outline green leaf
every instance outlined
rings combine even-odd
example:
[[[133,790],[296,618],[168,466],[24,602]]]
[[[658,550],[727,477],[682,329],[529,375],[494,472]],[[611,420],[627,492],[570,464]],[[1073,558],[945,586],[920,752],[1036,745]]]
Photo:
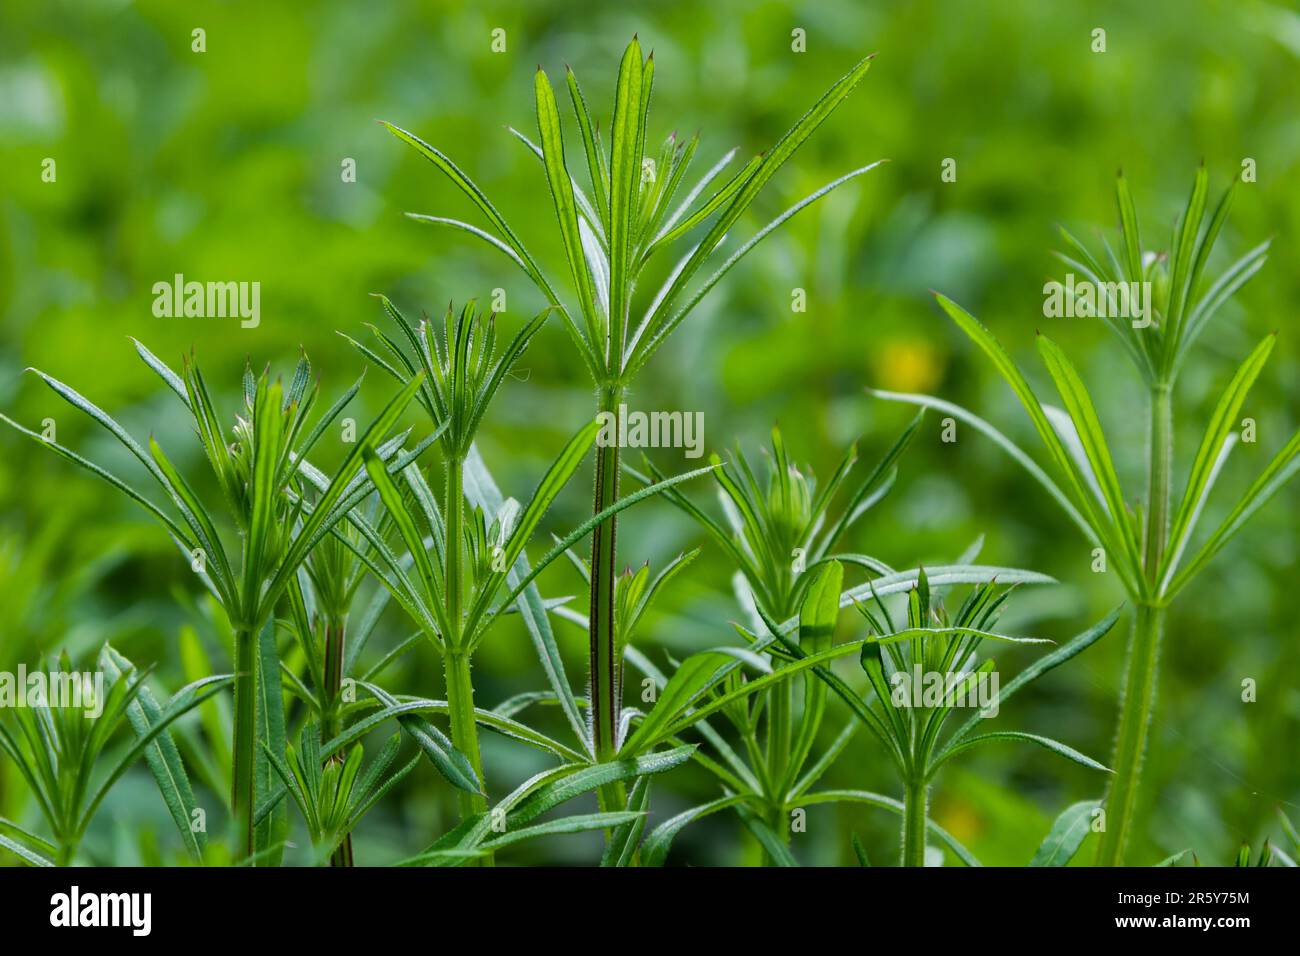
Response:
[[[644,814],[638,812],[616,811],[571,816],[515,830],[508,830],[505,834],[481,844],[481,850],[494,851],[515,843],[544,836],[620,828],[638,820],[644,821]]]
[[[574,72],[566,66],[566,81],[581,134],[598,214],[603,221],[608,219],[609,211],[609,177],[600,148],[595,138],[593,124],[582,92]]]
[[[87,803],[82,813],[82,822],[87,824],[114,784],[172,723],[213,695],[221,691],[234,682],[234,675],[223,675],[206,678],[186,686],[175,694],[148,731],[137,739],[136,743],[118,757]]]
[[[1133,282],[1143,281],[1144,276],[1142,267],[1141,244],[1137,217],[1128,183],[1121,170],[1117,177],[1116,190],[1121,222],[1121,229],[1123,238],[1128,281]]]
[[[1091,495],[1086,491],[1084,479],[1049,420],[1035,394],[1011,358],[988,329],[962,308],[944,296],[936,293],[936,299],[942,308],[992,361],[999,372],[1012,388],[1028,413],[1041,439],[1062,475],[1067,479],[1069,489],[1073,494],[1072,503],[1079,508],[1095,536],[1103,544],[1109,544],[1108,525],[1098,513]],[[1116,554],[1127,553],[1123,548],[1110,548]]]
[[[249,611],[253,611],[261,586],[277,555],[272,553],[272,537],[276,529],[275,511],[281,500],[282,489],[277,480],[280,453],[282,449],[284,419],[280,411],[282,390],[278,382],[267,385],[264,379],[258,383],[253,416],[253,458],[248,499],[248,528],[244,544],[243,597]],[[263,618],[255,616],[250,623],[258,626]]]
[[[873,638],[872,643],[884,645],[895,644],[913,640],[951,636],[999,641],[1020,644],[1044,644],[1053,643],[1050,639],[1012,636],[969,627],[914,627]]]
[[[1251,485],[1218,528],[1168,586],[1165,590],[1165,601],[1171,600],[1213,557],[1257,510],[1261,507],[1300,470],[1300,430],[1298,430]]]
[[[746,178],[734,197],[714,223],[675,278],[658,304],[657,314],[666,315],[683,289],[771,178],[843,101],[864,77],[871,64],[874,54],[862,59],[827,91],[773,147],[765,153],[751,175]],[[663,336],[658,334],[641,354],[645,356]]]
[[[345,745],[354,741],[385,720],[410,713],[449,714],[448,702],[421,698],[395,698],[368,682],[360,684],[378,697],[397,701],[384,706],[382,710],[356,722],[326,745],[324,752],[327,756]],[[475,708],[476,723],[495,732],[527,744],[568,761],[583,761],[588,755],[574,750],[527,726],[492,710]]]
[[[817,568],[814,572],[799,611],[799,637],[801,646],[810,653],[820,653],[830,648],[840,608],[840,595],[843,579],[843,568],[839,562],[832,561]]]
[[[989,706],[1000,708],[1020,689],[1082,652],[1111,630],[1124,607],[1120,604],[1096,624],[1076,636],[1055,650],[1037,659],[1007,683],[1001,686],[995,701]],[[977,712],[970,717],[965,724],[956,731],[949,740],[950,746],[961,741],[980,725],[984,718]]]
[[[1172,345],[1172,351],[1169,358],[1170,363],[1177,350],[1185,318],[1185,306],[1191,295],[1188,275],[1205,208],[1208,185],[1208,175],[1203,163],[1197,171],[1190,197],[1176,234],[1177,238],[1174,249],[1168,308],[1169,325],[1167,336]]]
[[[274,624],[270,623],[261,629],[258,649],[261,659],[257,677],[258,706],[256,711],[258,748],[255,778],[254,808],[259,806],[269,797],[273,778],[267,754],[278,756],[285,753],[286,743],[285,719],[280,677],[281,669]],[[259,865],[278,866],[281,860],[282,848],[288,833],[288,818],[286,809],[280,805],[272,811],[269,818],[256,828],[255,844]]]
[[[694,745],[684,745],[662,752],[642,754],[634,758],[624,758],[604,763],[587,766],[543,786],[529,796],[507,815],[507,828],[528,822],[573,797],[595,790],[602,786],[650,774],[662,773],[679,765],[690,758],[695,749]]]
[[[605,361],[607,372],[617,376],[621,371],[624,341],[633,281],[633,244],[636,234],[636,217],[641,173],[642,87],[644,68],[639,44],[634,36],[625,51],[619,68],[612,125],[609,227],[607,231],[609,242],[610,275],[609,340]]]
[[[811,655],[788,664],[772,672],[750,680],[734,690],[719,696],[690,713],[677,718],[667,729],[656,734],[656,741],[675,736],[695,723],[738,700],[743,699],[765,688],[818,665],[860,650],[866,641],[857,640],[843,644],[821,653]],[[643,741],[642,746],[650,746]]]
[[[30,865],[41,867],[52,867],[56,865],[53,860],[0,833],[0,846],[13,852]]]
[[[1239,258],[1224,271],[1200,300],[1187,321],[1186,329],[1181,342],[1182,350],[1177,359],[1179,363],[1184,359],[1192,344],[1198,337],[1218,309],[1263,267],[1272,240],[1265,240]]]
[[[875,389],[867,389],[869,394],[888,401],[901,402],[934,409],[968,424],[990,438],[1024,468],[1026,472],[1048,491],[1074,523],[1080,528],[1091,543],[1100,544],[1098,536],[1089,522],[1078,510],[1068,496],[1029,455],[989,422],[960,406],[931,396],[916,394],[898,393]]]
[[[1042,573],[1009,567],[969,564],[931,566],[925,570],[931,588],[962,584],[980,584],[994,582],[1004,585],[1019,584],[1047,584],[1056,583],[1055,579]],[[917,586],[920,571],[913,569],[882,576],[874,580],[851,588],[842,593],[840,600],[841,607],[880,596],[911,591]],[[792,619],[781,624],[781,632],[787,632],[795,626]]]
[[[1097,413],[1085,386],[1064,352],[1048,338],[1039,334],[1038,347],[1070,415],[1088,461],[1100,485],[1102,494],[1110,513],[1111,525],[1115,529],[1128,557],[1129,566],[1135,571],[1142,565],[1134,524],[1125,505],[1123,493]]]
[[[180,544],[191,551],[195,546],[189,535],[169,516],[156,504],[112,473],[54,441],[46,439],[38,433],[30,430],[0,413],[0,420],[17,431],[48,447],[56,453],[93,474],[114,487],[142,506],[160,522]]]
[[[601,427],[599,421],[593,420],[585,425],[571,438],[541,481],[536,491],[516,523],[515,527],[504,548],[504,564],[507,568],[512,567],[555,499],[585,459]]]
[[[770,825],[741,802],[735,806],[735,810],[745,825],[755,837],[776,866],[781,867],[799,867],[798,862],[788,847]]]
[[[655,706],[624,743],[620,752],[627,756],[634,756],[643,750],[651,747],[664,736],[664,731],[675,720],[683,715],[690,706],[716,680],[718,668],[734,661],[730,655],[715,650],[690,656],[677,668],[660,694]]]
[[[587,334],[595,347],[603,343],[603,336],[597,320],[596,295],[591,274],[587,266],[580,235],[572,181],[565,162],[563,140],[558,111],[552,87],[545,73],[539,68],[534,76],[538,127],[541,140],[541,149],[549,186],[571,275],[578,293],[580,308],[587,323]]]
[[[650,776],[644,776],[637,779],[628,798],[627,809],[629,816],[624,822],[616,826],[606,846],[601,862],[601,866],[626,867],[630,865],[637,851],[645,825],[649,802]]]
[[[765,238],[802,210],[840,186],[880,166],[885,161],[878,161],[854,170],[834,180],[800,200],[768,223],[727,258],[720,267],[711,274],[670,319],[666,317],[678,275],[670,283],[664,296],[658,302],[653,314],[648,316],[643,328],[650,333],[643,347],[631,354],[627,374],[635,374],[663,342],[691,312],[711,289],[746,255]],[[640,339],[640,330],[629,348],[630,354]],[[713,250],[702,243],[697,249]],[[690,259],[683,270],[690,268]],[[757,179],[762,169],[753,176]]]
[[[351,489],[352,480],[362,468],[364,450],[380,442],[393,426],[422,384],[423,376],[417,373],[394,397],[361,436],[331,480],[328,489],[323,493],[291,544],[272,580],[262,593],[262,604],[269,609],[278,599],[301,563],[316,544],[351,507],[345,500],[341,511],[335,508]]]
[[[714,464],[681,474],[641,489],[620,499],[585,521],[562,539],[526,574],[514,584],[510,593],[502,603],[481,625],[485,628],[495,614],[501,613],[501,608],[510,605],[541,571],[608,518],[651,496],[661,493],[667,489],[713,471],[718,466]],[[471,621],[478,615],[479,611],[471,615]]]
[[[514,590],[516,606],[533,641],[540,662],[575,735],[585,750],[590,752],[590,742],[586,723],[580,712],[574,695],[537,586],[531,583],[521,589],[517,585],[530,576],[530,570],[526,554],[522,551],[507,574],[507,582]],[[464,490],[471,503],[488,514],[497,514],[501,509],[503,498],[476,446],[472,446],[464,467]]]
[[[444,640],[452,630],[444,611],[442,582],[425,547],[424,538],[407,506],[405,499],[388,473],[385,464],[371,448],[365,447],[363,453],[366,471],[374,485],[408,552],[411,556],[424,589],[423,595],[413,593],[406,596],[413,599],[421,613],[416,622],[433,618],[438,626],[438,637]]]
[[[411,713],[397,713],[396,717],[399,723],[444,778],[454,786],[469,793],[483,793],[482,787],[468,758],[455,747],[449,738],[424,717]],[[395,697],[375,685],[367,684],[368,688],[386,708],[394,708],[399,702]],[[340,746],[338,737],[326,744],[326,753],[337,752]]]
[[[856,859],[860,867],[867,868],[871,867],[870,861],[865,849],[860,840],[856,832],[851,835],[851,845]]]
[[[931,764],[930,773],[932,777],[940,766],[959,753],[982,743],[1009,740],[1022,740],[1037,744],[1069,760],[1094,770],[1111,773],[1110,769],[1093,759],[1056,740],[1044,736],[1015,731],[997,731],[966,738],[959,743],[950,746]]]
[[[1075,855],[1090,831],[1094,811],[1101,805],[1099,800],[1077,802],[1068,807],[1057,817],[1047,835],[1029,863],[1030,867],[1065,867]]]
[[[751,798],[748,794],[731,794],[691,808],[678,814],[656,827],[647,837],[642,847],[642,865],[648,867],[657,867],[663,865],[673,842],[679,832],[690,824],[704,817],[736,805]]]
[[[198,807],[188,776],[171,733],[163,733],[154,739],[144,756],[169,812],[179,831],[186,850],[194,861],[201,861],[206,847],[206,833],[192,830],[195,811]],[[127,717],[137,735],[142,737],[162,717],[162,709],[146,686],[142,686],[127,708]],[[107,643],[100,654],[100,665],[107,680],[114,683],[136,667]]]
[[[466,195],[487,217],[512,250],[525,265],[525,269],[538,287],[549,292],[550,287],[519,239],[486,196],[452,161],[437,149],[413,134],[388,122],[380,121],[382,125],[400,139],[412,146],[425,158],[432,163]],[[557,301],[552,292],[550,298],[553,303]]]
[[[1224,445],[1237,423],[1239,413],[1251,388],[1268,360],[1276,340],[1276,332],[1265,337],[1239,367],[1216,405],[1193,463],[1183,497],[1174,517],[1169,537],[1170,547],[1161,578],[1162,585],[1167,584],[1175,571],[1211,483],[1217,466],[1221,461]]]

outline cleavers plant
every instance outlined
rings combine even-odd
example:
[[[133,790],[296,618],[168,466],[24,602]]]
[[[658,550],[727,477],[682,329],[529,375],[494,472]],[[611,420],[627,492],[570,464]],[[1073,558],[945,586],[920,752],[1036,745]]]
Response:
[[[1045,335],[1038,334],[1037,347],[1065,406],[1063,411],[1041,402],[1006,350],[976,318],[948,298],[937,295],[940,306],[992,361],[1025,407],[1064,487],[1060,486],[1031,457],[988,422],[963,408],[930,396],[875,392],[879,397],[933,407],[966,422],[995,441],[1042,484],[1094,546],[1102,548],[1136,608],[1128,649],[1112,765],[1114,773],[1106,802],[1107,826],[1099,846],[1099,864],[1122,865],[1138,809],[1138,787],[1156,695],[1162,637],[1170,604],[1256,511],[1300,469],[1300,431],[1286,442],[1216,528],[1193,550],[1192,537],[1214,484],[1238,438],[1236,427],[1248,394],[1274,346],[1275,334],[1266,335],[1232,375],[1210,418],[1180,496],[1173,483],[1174,386],[1187,354],[1223,304],[1263,266],[1269,242],[1252,248],[1209,282],[1206,269],[1234,196],[1230,186],[1206,222],[1208,175],[1201,167],[1166,254],[1144,252],[1129,185],[1121,173],[1117,185],[1121,240],[1117,251],[1106,242],[1103,257],[1095,257],[1069,233],[1063,233],[1071,250],[1061,258],[1100,290],[1115,290],[1113,283],[1148,283],[1153,290],[1145,315],[1125,318],[1108,308],[1108,324],[1139,371],[1147,390],[1149,421],[1145,497],[1133,507],[1125,497],[1092,398],[1065,352]]]
[[[537,70],[535,88],[540,147],[515,133],[541,159],[552,196],[559,236],[576,296],[577,308],[566,306],[537,263],[490,200],[445,154],[404,129],[386,124],[391,131],[418,150],[472,200],[491,225],[493,232],[450,218],[420,215],[416,218],[465,230],[491,244],[521,268],[557,311],[596,387],[598,412],[616,414],[636,373],[709,291],[753,247],[797,212],[838,186],[874,168],[876,163],[851,171],[792,206],[731,253],[692,293],[686,290],[764,186],[863,78],[872,58],[864,58],[843,77],[767,152],[751,160],[720,187],[712,187],[735,151],[716,164],[674,205],[698,146],[698,136],[682,144],[670,135],[656,156],[647,153],[648,117],[654,74],[654,54],[644,58],[635,36],[624,52],[615,89],[608,154],[574,73],[566,70],[566,81],[578,125],[592,193],[589,197],[569,168],[555,95],[545,72]],[[596,757],[604,761],[616,753],[620,712],[616,611],[616,522],[612,514],[592,534],[589,628],[592,739]],[[637,320],[632,299],[652,259],[698,229],[704,234],[688,246]],[[618,498],[621,455],[613,442],[597,449],[592,515],[603,514]],[[601,791],[606,810],[622,804],[623,796],[615,787]]]
[[[238,561],[233,561],[208,507],[204,505],[156,441],[150,438],[148,453],[111,417],[71,387],[38,370],[32,370],[61,397],[106,429],[141,463],[166,494],[180,521],[119,477],[69,449],[4,417],[0,419],[127,494],[161,522],[203,583],[223,607],[234,632],[235,704],[231,806],[243,858],[251,859],[261,851],[271,851],[272,836],[264,832],[261,847],[254,823],[259,726],[265,736],[268,729],[258,717],[265,651],[274,659],[274,638],[262,634],[280,600],[308,553],[356,501],[348,499],[362,468],[362,452],[389,432],[418,387],[418,380],[409,384],[393,399],[357,442],[310,512],[287,493],[290,486],[301,483],[299,465],[358,390],[355,384],[308,429],[307,422],[319,388],[311,383],[311,367],[304,355],[287,390],[264,374],[255,378],[250,369],[244,376],[244,411],[228,434],[219,419],[198,366],[188,357],[179,376],[137,341],[137,353],[188,408],[238,537]],[[278,662],[268,675],[278,682]]]

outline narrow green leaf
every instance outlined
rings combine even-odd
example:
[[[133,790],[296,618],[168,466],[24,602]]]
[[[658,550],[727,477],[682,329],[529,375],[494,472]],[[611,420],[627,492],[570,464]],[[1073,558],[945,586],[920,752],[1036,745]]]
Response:
[[[1082,652],[1111,630],[1123,608],[1120,604],[1096,624],[1076,636],[1053,651],[1037,659],[1000,688],[995,701],[989,706],[1000,708],[1020,689]],[[982,723],[983,717],[977,711],[949,739],[949,746],[960,742]]]
[[[948,747],[931,765],[931,776],[944,763],[961,752],[982,743],[1009,740],[1022,740],[1037,744],[1063,757],[1088,768],[1108,773],[1113,772],[1102,764],[1093,759],[1054,739],[1039,735],[1013,731],[997,731],[966,738],[959,743]]]
[[[607,843],[601,862],[601,867],[626,867],[630,865],[639,846],[646,821],[646,814],[648,810],[651,777],[645,776],[636,780],[628,799],[627,806],[628,818],[614,829]]]
[[[171,733],[160,734],[143,754],[169,812],[179,831],[186,850],[194,861],[201,861],[206,847],[206,832],[193,830],[194,812],[198,807],[188,776]],[[143,736],[162,715],[162,709],[146,686],[142,686],[126,710],[128,721],[138,736]],[[134,665],[107,643],[100,654],[100,666],[109,682],[116,682],[127,672],[135,671]]]
[[[1038,347],[1068,411],[1093,472],[1100,484],[1104,499],[1110,512],[1111,522],[1128,555],[1130,566],[1136,569],[1141,561],[1134,524],[1126,508],[1123,493],[1095,407],[1086,388],[1074,367],[1062,350],[1046,336],[1038,335]]]
[[[1172,524],[1165,567],[1160,576],[1162,584],[1167,584],[1175,571],[1196,517],[1202,505],[1225,442],[1238,422],[1238,416],[1248,394],[1268,359],[1276,340],[1276,332],[1265,337],[1238,368],[1216,405],[1193,463],[1187,485]]]
[[[690,655],[674,672],[660,694],[655,706],[623,744],[620,752],[626,756],[634,756],[653,745],[664,736],[663,731],[675,720],[682,716],[695,700],[714,683],[719,668],[733,661],[729,654],[713,651]]]
[[[541,140],[541,148],[549,186],[571,275],[578,293],[580,308],[587,323],[587,334],[593,344],[600,343],[603,337],[597,319],[596,296],[591,273],[587,267],[580,235],[572,181],[566,165],[558,110],[551,85],[544,71],[539,69],[534,76],[538,127]]]
[[[1068,807],[1057,817],[1047,835],[1038,848],[1029,864],[1032,867],[1065,867],[1075,855],[1090,831],[1094,813],[1100,805],[1100,801],[1091,800],[1076,803]]]
[[[638,150],[642,126],[642,85],[644,68],[639,44],[634,36],[624,53],[619,69],[612,124],[610,202],[608,234],[610,258],[609,348],[604,357],[607,373],[620,374],[633,280],[632,259],[642,158]]]

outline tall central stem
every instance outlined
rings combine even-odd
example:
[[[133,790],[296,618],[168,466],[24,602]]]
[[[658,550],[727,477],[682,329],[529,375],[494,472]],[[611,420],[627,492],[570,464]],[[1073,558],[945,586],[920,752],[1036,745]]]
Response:
[[[255,629],[240,627],[235,630],[235,695],[234,740],[231,807],[236,821],[237,857],[248,858],[255,854],[254,802],[257,729],[257,690],[259,657]]]
[[[617,750],[617,731],[620,711],[618,662],[615,638],[614,599],[616,572],[616,516],[611,516],[595,528],[592,537],[591,578],[589,620],[592,731],[595,756],[600,761],[611,759]],[[614,504],[618,497],[620,458],[617,437],[612,443],[597,446],[593,516]],[[612,415],[616,423],[623,392],[620,386],[609,386],[602,389],[600,396],[600,412]]]
[[[1160,650],[1165,614],[1158,595],[1160,567],[1168,544],[1173,438],[1171,386],[1161,382],[1151,390],[1147,523],[1142,567],[1149,597],[1139,602],[1126,658],[1120,717],[1111,764],[1114,772],[1106,801],[1106,826],[1099,845],[1097,865],[1118,867],[1124,863],[1125,849],[1137,815],[1139,783],[1151,719],[1156,699]]]
[[[327,614],[325,619],[324,704],[320,734],[322,746],[341,732],[341,696],[345,646],[346,624],[346,615]],[[351,867],[354,862],[351,834],[347,834],[331,858],[331,867]],[[340,754],[326,760],[342,760]]]
[[[482,764],[478,741],[470,660],[466,654],[448,652],[444,657],[444,672],[450,716],[452,741],[454,745],[469,761],[477,779],[483,780]],[[486,796],[458,789],[459,806],[462,820],[486,810]]]
[[[464,585],[462,560],[464,499],[463,486],[464,457],[456,456],[448,462],[444,508],[445,522],[445,582],[448,620],[452,631],[444,637],[444,674],[453,745],[467,758],[480,784],[485,786],[477,731],[470,657],[463,628],[462,602]],[[487,803],[485,794],[458,790],[458,801],[461,820],[486,811]],[[493,859],[489,855],[481,861],[490,866]]]
[[[905,786],[902,843],[901,865],[907,867],[924,867],[926,842],[928,787],[924,780],[909,780]]]

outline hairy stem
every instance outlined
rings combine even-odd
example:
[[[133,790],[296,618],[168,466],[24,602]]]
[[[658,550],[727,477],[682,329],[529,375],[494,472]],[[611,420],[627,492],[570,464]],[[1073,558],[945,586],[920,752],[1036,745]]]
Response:
[[[782,842],[789,842],[789,826],[785,814],[786,775],[789,762],[791,743],[793,703],[790,681],[783,681],[770,689],[768,703],[768,726],[766,764],[771,787],[770,800],[770,825]],[[776,865],[775,859],[764,850],[764,866]]]
[[[1097,862],[1100,866],[1119,866],[1123,864],[1126,846],[1137,810],[1139,780],[1156,696],[1159,650],[1165,613],[1163,609],[1142,605],[1137,611],[1127,656],[1120,717],[1111,764],[1114,772],[1106,801],[1106,827],[1101,839]]]
[[[1126,847],[1137,814],[1139,784],[1151,718],[1156,700],[1160,647],[1166,610],[1145,601],[1139,603],[1127,653],[1119,722],[1111,764],[1114,772],[1106,801],[1106,827],[1100,843],[1097,864],[1104,866],[1122,866]],[[1142,569],[1151,595],[1155,598],[1160,567],[1168,542],[1173,440],[1172,399],[1168,383],[1159,383],[1151,390],[1147,518]]]
[[[462,530],[464,506],[463,479],[464,458],[455,458],[448,463],[447,470],[444,507],[445,523],[445,581],[448,618],[453,633],[445,636],[445,642],[449,653],[460,647],[463,623],[462,606],[462,572],[461,553],[463,534]]]
[[[617,650],[615,645],[614,596],[616,573],[616,516],[611,516],[594,529],[592,537],[591,578],[589,620],[590,657],[590,683],[593,743],[596,758],[601,761],[611,759],[617,750],[617,730],[620,710]],[[599,513],[617,500],[619,480],[619,449],[616,441],[597,447],[593,514]],[[602,390],[599,411],[617,416],[623,390],[613,387]]]
[[[326,619],[325,630],[324,682],[321,733],[322,746],[341,732],[340,700],[345,643],[346,625],[344,619],[331,616]],[[354,865],[352,839],[348,833],[331,856],[331,867],[345,867]],[[333,759],[342,761],[342,755],[336,755]]]
[[[617,732],[621,707],[619,663],[615,638],[614,597],[616,578],[616,516],[611,516],[594,529],[592,539],[589,620],[589,679],[591,723],[594,755],[597,761],[612,761],[617,751]],[[617,436],[614,441],[597,447],[593,516],[614,503],[618,496],[620,460]],[[608,812],[626,809],[627,792],[621,781],[599,787],[598,802],[601,809]],[[610,414],[617,424],[619,406],[623,396],[622,387],[612,386],[600,390],[600,412]]]
[[[444,657],[444,670],[453,744],[469,761],[478,779],[482,782],[483,776],[475,713],[474,694],[471,675],[471,665],[468,655],[448,652]],[[461,815],[464,819],[487,810],[486,798],[482,793],[473,794],[460,789],[458,795]]]
[[[928,786],[924,779],[914,779],[908,781],[905,787],[902,839],[901,865],[907,867],[923,867],[925,863],[928,791]]]
[[[1168,543],[1171,496],[1171,480],[1173,445],[1173,431],[1171,387],[1167,384],[1157,384],[1151,390],[1150,413],[1148,486],[1148,509],[1144,556],[1144,571],[1149,587],[1153,589],[1158,585],[1158,574]]]
[[[241,627],[235,630],[235,694],[234,739],[231,804],[236,824],[237,843],[236,857],[250,858],[255,853],[254,803],[257,735],[257,692],[259,657],[256,636],[254,629]]]

